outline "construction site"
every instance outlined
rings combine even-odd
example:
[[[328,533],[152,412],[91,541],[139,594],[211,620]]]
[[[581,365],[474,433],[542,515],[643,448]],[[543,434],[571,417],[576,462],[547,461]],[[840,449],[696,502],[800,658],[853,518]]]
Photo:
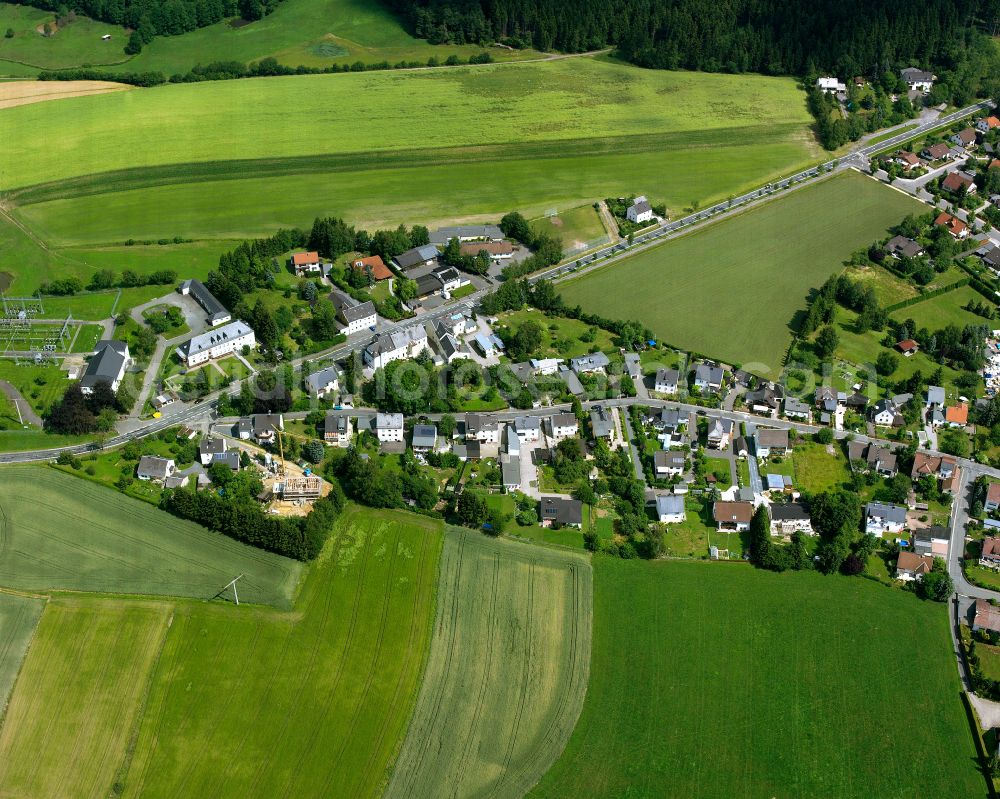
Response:
[[[277,456],[255,445],[240,440],[236,445],[250,455],[256,468],[260,470],[264,489],[258,497],[269,513],[284,516],[307,516],[311,510],[312,502],[330,493],[331,485],[322,478],[311,473],[311,468],[284,459],[284,432],[275,429],[275,441],[279,451]]]

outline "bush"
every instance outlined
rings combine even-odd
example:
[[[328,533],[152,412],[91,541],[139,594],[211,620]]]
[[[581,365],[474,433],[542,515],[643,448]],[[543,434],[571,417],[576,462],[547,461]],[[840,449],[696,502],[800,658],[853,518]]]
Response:
[[[829,428],[822,428],[813,435],[814,442],[825,445],[829,444],[833,441],[834,437],[833,431]]]

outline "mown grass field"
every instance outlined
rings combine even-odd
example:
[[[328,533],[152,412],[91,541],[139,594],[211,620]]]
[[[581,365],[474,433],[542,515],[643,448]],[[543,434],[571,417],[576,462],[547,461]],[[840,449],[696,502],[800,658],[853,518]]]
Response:
[[[44,600],[34,597],[0,592],[0,718],[2,718],[7,702],[33,634],[44,607]]]
[[[959,695],[960,687],[948,638],[946,608],[864,580],[805,573],[771,574],[740,565],[622,561],[599,557],[594,559],[594,629],[590,684],[582,716],[562,757],[530,795],[536,797],[624,796],[635,797],[841,797],[986,796],[986,790]],[[908,701],[913,674],[921,674],[920,702]],[[914,768],[914,750],[921,752],[919,768]]]
[[[384,786],[388,768],[401,743],[413,707],[430,638],[442,536],[440,523],[411,515],[367,510],[348,512],[338,523],[338,534],[313,567],[293,613],[232,606],[179,603],[155,674],[130,766],[122,776],[125,797],[173,797],[377,796]]]
[[[648,325],[663,340],[684,349],[739,364],[756,373],[775,376],[790,341],[795,313],[804,309],[809,292],[839,270],[851,252],[884,234],[887,227],[924,207],[915,200],[854,172],[841,174],[652,249],[623,261],[558,285],[564,300],[611,318],[636,319]]]
[[[294,597],[302,565],[289,559],[259,550],[169,515],[145,503],[84,480],[48,468],[36,466],[7,466],[0,468],[0,506],[6,519],[0,550],[0,585],[27,590],[66,590],[134,594],[156,594],[210,599],[238,574],[246,574],[239,586],[241,601],[289,607]]]
[[[457,530],[446,533],[441,565],[435,632],[417,706],[386,797],[469,796],[521,797],[542,775],[561,752],[578,717],[587,688],[590,649],[591,569],[585,556],[487,538],[476,532]]]
[[[123,49],[128,37],[123,28],[95,21],[82,16],[62,28],[55,29],[55,14],[28,6],[0,3],[0,31],[13,30],[13,38],[0,37],[0,75],[20,74],[9,61],[44,69],[58,69],[89,64],[103,64],[126,59]],[[47,38],[40,30],[46,22],[52,25],[54,32]],[[104,41],[101,37],[107,34],[113,35],[111,41]]]
[[[0,796],[12,799],[107,796],[130,741],[152,669],[169,624],[171,604],[77,597],[49,600],[13,693],[0,734]]]
[[[963,286],[954,290],[906,307],[892,313],[892,318],[898,321],[912,319],[918,328],[924,327],[932,331],[939,330],[951,324],[961,327],[968,325],[984,325],[993,328],[993,322],[969,311],[965,307],[969,302],[986,304],[992,308],[992,304],[971,286]]]

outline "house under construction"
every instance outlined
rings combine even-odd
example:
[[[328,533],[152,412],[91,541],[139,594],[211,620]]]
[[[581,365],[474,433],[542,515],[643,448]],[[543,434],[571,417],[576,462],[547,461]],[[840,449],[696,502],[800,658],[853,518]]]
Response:
[[[286,501],[305,500],[315,500],[321,497],[323,482],[322,478],[314,476],[289,476],[280,484],[280,493],[282,499]]]

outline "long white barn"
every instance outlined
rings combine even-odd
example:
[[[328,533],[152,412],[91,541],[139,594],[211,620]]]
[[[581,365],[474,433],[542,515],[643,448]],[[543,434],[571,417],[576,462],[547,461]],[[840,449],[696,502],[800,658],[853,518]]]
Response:
[[[201,364],[241,350],[245,347],[255,348],[256,344],[254,332],[244,321],[237,321],[193,337],[179,346],[176,351],[181,360],[189,367]]]

